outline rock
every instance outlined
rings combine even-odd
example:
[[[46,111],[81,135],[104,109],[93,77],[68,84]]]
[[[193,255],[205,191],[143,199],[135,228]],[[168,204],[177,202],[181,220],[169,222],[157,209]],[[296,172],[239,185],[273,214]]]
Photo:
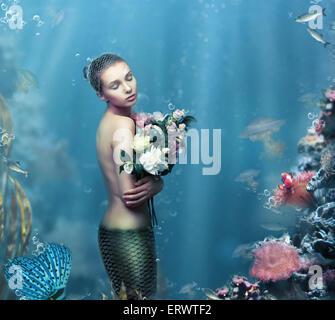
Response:
[[[327,219],[331,217],[335,214],[335,202],[330,202],[318,207],[316,211],[318,216],[323,218]]]
[[[313,247],[314,249],[322,254],[322,256],[328,259],[335,259],[335,247],[334,242],[327,241],[327,240],[320,239],[313,241]]]
[[[306,187],[306,190],[309,191],[315,191],[315,190],[323,187],[327,187],[330,179],[330,176],[327,175],[325,170],[322,167],[316,174],[308,183]]]

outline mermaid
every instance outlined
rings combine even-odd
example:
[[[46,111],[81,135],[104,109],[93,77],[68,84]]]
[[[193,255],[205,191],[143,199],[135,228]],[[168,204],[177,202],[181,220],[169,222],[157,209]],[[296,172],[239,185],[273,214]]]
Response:
[[[112,288],[119,296],[121,287],[125,287],[127,299],[137,299],[141,296],[151,300],[156,291],[157,269],[155,239],[151,220],[149,200],[153,201],[153,197],[163,189],[163,180],[159,177],[149,176],[137,181],[134,175],[128,174],[124,171],[120,173],[120,141],[122,141],[122,148],[128,155],[133,154],[132,148],[136,127],[134,120],[136,113],[132,108],[137,102],[137,81],[125,60],[115,54],[107,53],[91,61],[89,65],[84,68],[84,77],[91,85],[99,98],[106,103],[106,108],[98,127],[96,137],[96,154],[107,192],[108,205],[99,227],[98,238],[100,251],[105,268],[111,281]]]

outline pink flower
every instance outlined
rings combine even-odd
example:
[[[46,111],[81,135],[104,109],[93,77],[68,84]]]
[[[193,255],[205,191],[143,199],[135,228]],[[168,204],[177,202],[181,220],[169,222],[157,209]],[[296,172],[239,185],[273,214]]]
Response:
[[[136,125],[141,128],[143,129],[145,125],[145,121],[143,120],[138,120],[137,122],[136,120]]]
[[[283,242],[273,241],[268,241],[261,247],[255,250],[254,253],[255,258],[254,263],[250,271],[250,274],[252,277],[265,282],[270,281],[286,280],[291,277],[292,273],[299,270],[303,268],[305,263],[303,259],[300,258],[298,252],[296,248]]]
[[[186,126],[184,123],[179,124],[179,127],[178,127],[180,131],[181,131],[185,130]]]
[[[326,97],[332,102],[335,101],[335,90],[328,90],[326,93]]]
[[[177,109],[177,110],[173,112],[173,117],[178,120],[179,119],[185,114],[184,110]]]
[[[151,122],[150,119],[150,115],[147,114],[143,112],[142,113],[133,115],[132,117],[136,122],[140,121],[147,122]]]
[[[145,126],[144,129],[145,132],[148,136],[150,133],[150,131],[152,124],[149,124]]]
[[[175,132],[177,129],[176,123],[174,122],[172,122],[167,128],[169,132]]]

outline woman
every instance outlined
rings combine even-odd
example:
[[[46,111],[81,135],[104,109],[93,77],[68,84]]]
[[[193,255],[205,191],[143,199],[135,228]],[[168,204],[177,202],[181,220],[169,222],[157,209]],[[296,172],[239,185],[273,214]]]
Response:
[[[85,78],[89,81],[99,98],[108,104],[97,130],[96,141],[96,151],[99,164],[104,180],[108,197],[108,206],[99,227],[99,246],[104,264],[115,291],[119,294],[123,282],[126,289],[128,299],[136,299],[141,295],[148,299],[152,298],[156,288],[156,262],[155,241],[148,204],[149,199],[162,190],[164,181],[160,178],[149,176],[137,182],[134,175],[128,174],[124,171],[119,175],[119,168],[122,163],[120,159],[120,149],[125,150],[128,155],[133,155],[132,144],[135,133],[135,123],[132,117],[136,114],[131,107],[137,103],[137,82],[128,65],[123,59],[114,54],[104,54],[93,60],[84,70]]]

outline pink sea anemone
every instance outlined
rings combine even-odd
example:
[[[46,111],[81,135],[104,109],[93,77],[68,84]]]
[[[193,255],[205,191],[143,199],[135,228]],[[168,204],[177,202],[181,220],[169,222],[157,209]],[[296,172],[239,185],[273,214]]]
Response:
[[[284,206],[286,205],[295,207],[306,208],[313,207],[315,203],[315,200],[312,194],[307,191],[306,187],[308,183],[315,174],[315,171],[306,171],[296,174],[298,175],[293,176],[292,181],[292,188],[288,190],[287,189],[283,190],[279,189],[279,188],[275,190],[273,199],[275,203],[275,207]]]
[[[292,273],[301,269],[305,267],[305,263],[303,259],[300,258],[298,252],[296,248],[283,242],[275,241],[267,241],[263,246],[259,248],[254,251],[254,257],[255,257],[253,265],[250,271],[250,275],[254,278],[265,282],[272,281],[285,280],[291,277]]]

